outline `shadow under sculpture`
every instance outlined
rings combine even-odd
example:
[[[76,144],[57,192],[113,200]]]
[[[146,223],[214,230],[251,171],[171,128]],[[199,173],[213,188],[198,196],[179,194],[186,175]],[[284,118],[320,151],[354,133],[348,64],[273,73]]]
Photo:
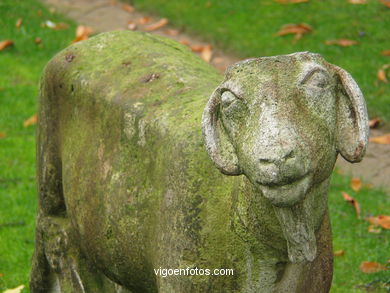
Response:
[[[39,208],[37,220],[36,243],[30,285],[32,292],[222,292],[329,292],[332,276],[332,247],[327,201],[329,180],[338,152],[349,162],[360,161],[365,151],[368,133],[366,108],[362,94],[354,80],[346,71],[325,61],[320,55],[307,52],[245,60],[230,67],[224,77],[181,45],[165,38],[142,33],[122,31],[102,34],[69,47],[54,57],[45,68],[41,84],[38,136],[38,154]],[[181,275],[162,276],[154,271],[160,269],[181,269]],[[214,269],[233,269],[234,275],[213,275]],[[187,268],[203,270],[203,275],[183,275]]]

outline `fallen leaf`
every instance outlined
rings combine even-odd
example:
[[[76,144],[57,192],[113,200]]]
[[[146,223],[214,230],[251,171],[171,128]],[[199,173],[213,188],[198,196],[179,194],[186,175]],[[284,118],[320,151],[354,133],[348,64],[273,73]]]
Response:
[[[6,134],[2,132],[0,132],[0,139],[3,138],[7,137],[6,136]]]
[[[375,262],[363,261],[360,266],[360,270],[365,273],[375,273],[380,271],[387,270],[387,267],[379,263]]]
[[[371,233],[375,233],[377,234],[381,232],[381,229],[377,227],[379,226],[373,225],[369,225],[368,228],[368,232]]]
[[[167,24],[168,22],[169,21],[165,18],[163,18],[161,19],[155,23],[154,23],[150,25],[145,28],[145,31],[153,31],[161,28]]]
[[[378,70],[377,75],[378,80],[383,82],[386,83],[388,82],[386,76],[385,69],[382,68]]]
[[[381,0],[379,1],[387,7],[390,8],[390,1],[386,0]]]
[[[29,118],[28,119],[24,121],[23,126],[26,127],[33,125],[35,125],[37,122],[38,118],[37,114],[35,114]]]
[[[282,36],[290,34],[295,34],[295,38],[296,40],[300,39],[303,35],[308,33],[312,31],[312,29],[309,25],[302,23],[300,24],[289,24],[282,26],[282,27],[277,34],[277,36]]]
[[[36,38],[35,38],[34,42],[38,45],[42,43],[42,39],[38,37]]]
[[[368,2],[365,0],[349,0],[347,1],[351,4],[365,4]]]
[[[357,217],[360,219],[360,214],[361,212],[359,203],[352,197],[348,194],[346,192],[342,192],[342,193],[344,200],[351,204],[354,208],[356,212]]]
[[[13,289],[8,289],[3,292],[4,293],[19,293],[23,290],[25,286],[23,285],[21,285]]]
[[[128,21],[128,26],[127,26],[129,30],[136,30],[137,28],[137,24],[133,21]]]
[[[143,17],[139,19],[138,20],[138,24],[139,24],[143,25],[148,23],[152,20],[151,19],[150,17]]]
[[[336,256],[342,256],[346,253],[345,252],[344,250],[336,250],[338,251],[334,251],[333,255]]]
[[[369,127],[373,129],[378,127],[380,123],[380,119],[379,118],[376,118],[369,120]]]
[[[191,45],[190,47],[193,52],[197,52],[198,53],[202,52],[205,48],[205,46],[203,45]]]
[[[208,63],[211,61],[212,55],[212,49],[211,45],[207,45],[209,46],[205,46],[201,53],[201,58]]]
[[[171,36],[175,36],[179,35],[180,31],[179,33],[179,30],[173,29],[167,29],[166,32],[167,35]]]
[[[182,39],[184,40],[180,40],[179,42],[184,45],[189,46],[190,46],[190,42],[186,39]]]
[[[390,133],[388,134],[386,134],[381,136],[371,137],[369,138],[369,142],[375,143],[378,144],[390,144]]]
[[[19,18],[16,23],[15,25],[17,29],[18,27],[18,30],[21,26],[23,22],[23,19],[21,18]]]
[[[358,42],[353,40],[345,39],[339,39],[337,40],[329,40],[325,41],[325,44],[328,45],[338,45],[344,47],[346,47],[356,45],[358,44]]]
[[[369,223],[376,226],[380,226],[385,229],[388,230],[390,229],[390,216],[382,215],[377,215],[379,216],[375,216],[367,217],[366,219]]]
[[[8,47],[12,46],[14,44],[13,41],[9,40],[3,40],[5,41],[1,41],[0,44],[0,51],[3,50]]]
[[[291,4],[304,3],[310,1],[308,0],[276,0],[276,2],[283,4]]]
[[[130,13],[134,12],[135,8],[134,10],[134,7],[128,4],[123,4],[122,7],[123,10]]]
[[[49,20],[47,20],[46,22],[45,20],[44,26],[45,26],[52,29],[57,30],[67,29],[69,26],[68,24],[64,23],[55,23]]]
[[[384,56],[390,56],[390,50],[385,50],[380,53]]]
[[[362,185],[362,183],[360,179],[358,178],[353,178],[351,179],[351,183],[350,185],[353,191],[357,192],[361,189]]]
[[[76,30],[76,37],[73,41],[73,43],[88,39],[89,35],[93,32],[92,28],[91,28],[87,26],[79,25]]]

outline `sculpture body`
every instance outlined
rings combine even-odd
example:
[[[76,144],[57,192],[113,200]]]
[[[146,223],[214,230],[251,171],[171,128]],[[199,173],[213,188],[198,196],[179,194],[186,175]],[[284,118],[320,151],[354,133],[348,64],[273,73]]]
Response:
[[[38,139],[39,214],[37,221],[37,237],[31,279],[31,292],[328,292],[331,284],[332,268],[331,236],[327,206],[327,191],[331,172],[338,152],[351,161],[359,161],[363,155],[367,138],[367,118],[363,98],[353,79],[343,70],[326,62],[318,54],[304,53],[247,60],[232,66],[227,72],[224,79],[213,69],[176,42],[160,37],[131,32],[114,32],[99,35],[84,42],[74,44],[57,55],[46,67],[41,86]],[[234,276],[155,276],[154,268],[233,268]]]

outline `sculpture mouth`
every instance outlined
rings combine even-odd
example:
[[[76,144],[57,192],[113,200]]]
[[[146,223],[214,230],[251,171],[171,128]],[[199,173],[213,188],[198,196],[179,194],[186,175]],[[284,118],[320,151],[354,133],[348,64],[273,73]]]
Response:
[[[270,200],[273,205],[281,207],[285,207],[292,206],[301,201],[305,198],[305,196],[310,188],[311,184],[311,176],[306,175],[291,183],[265,183],[257,182],[258,186],[262,193],[264,197]]]

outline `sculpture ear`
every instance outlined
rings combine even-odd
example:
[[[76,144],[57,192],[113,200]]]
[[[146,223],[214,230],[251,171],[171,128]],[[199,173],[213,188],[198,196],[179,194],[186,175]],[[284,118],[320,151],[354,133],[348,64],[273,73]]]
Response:
[[[368,124],[368,116],[366,106],[363,95],[357,84],[349,73],[337,66],[331,65],[338,77],[339,83],[337,90],[337,129],[336,144],[338,152],[349,162],[357,162],[361,161],[365,153],[368,142],[369,129]]]
[[[234,148],[228,137],[220,119],[220,113],[219,108],[221,96],[221,91],[218,87],[211,96],[204,110],[202,118],[202,128],[205,141],[205,145],[209,155],[218,169],[225,175],[238,175],[242,174],[238,163],[238,159]]]

